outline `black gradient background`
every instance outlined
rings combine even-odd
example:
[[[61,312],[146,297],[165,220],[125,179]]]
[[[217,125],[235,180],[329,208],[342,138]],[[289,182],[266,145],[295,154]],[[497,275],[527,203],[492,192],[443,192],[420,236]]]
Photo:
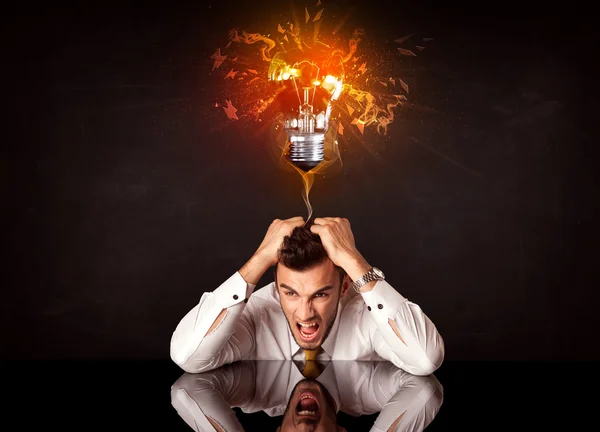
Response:
[[[5,15],[4,86],[7,123],[0,167],[6,234],[0,317],[2,359],[168,359],[170,335],[181,318],[207,290],[213,290],[249,259],[272,219],[306,214],[299,175],[280,170],[271,160],[264,138],[239,125],[218,129],[207,120],[217,93],[210,74],[213,51],[224,44],[229,27],[268,22],[271,11],[289,11],[288,2],[214,2],[133,6],[45,5]],[[599,360],[597,337],[596,201],[592,131],[595,122],[591,94],[593,53],[598,39],[592,19],[539,7],[527,12],[512,5],[455,5],[435,8],[424,2],[331,2],[326,7],[353,11],[349,23],[365,27],[368,36],[389,42],[408,33],[435,38],[412,64],[410,102],[425,108],[400,111],[386,139],[372,136],[373,153],[357,144],[342,149],[343,171],[316,179],[310,197],[317,216],[341,216],[350,219],[359,249],[371,264],[382,268],[391,284],[426,311],[445,339],[447,360]],[[270,283],[270,273],[260,283]]]

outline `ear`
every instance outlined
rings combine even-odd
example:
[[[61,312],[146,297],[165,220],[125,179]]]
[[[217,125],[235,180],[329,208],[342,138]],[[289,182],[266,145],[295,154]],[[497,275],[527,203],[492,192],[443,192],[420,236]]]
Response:
[[[276,430],[276,432],[280,432],[281,428],[281,426],[278,426]]]
[[[345,275],[343,280],[342,282],[341,293],[340,298],[342,298],[347,294],[352,282],[351,281],[350,277],[347,275]]]
[[[337,431],[340,432],[347,432],[347,431],[344,427],[340,426],[339,425]]]

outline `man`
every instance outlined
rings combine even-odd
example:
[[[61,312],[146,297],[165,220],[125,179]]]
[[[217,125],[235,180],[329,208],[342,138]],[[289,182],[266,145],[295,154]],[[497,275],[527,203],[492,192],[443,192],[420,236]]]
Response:
[[[423,431],[435,418],[443,404],[444,392],[442,384],[433,374],[425,377],[408,374],[388,361],[330,361],[318,379],[304,379],[293,361],[242,361],[200,374],[183,373],[171,387],[171,403],[181,418],[192,428],[198,431],[244,431],[242,424],[250,426],[247,430],[259,429],[252,426],[252,420],[260,421],[260,430],[295,431],[346,431],[338,422],[338,412],[354,418],[365,416],[352,424],[362,424],[361,430],[407,432]],[[248,415],[263,411],[268,417],[240,417],[235,408]]]
[[[170,352],[172,360],[184,370],[193,373],[208,371],[239,360],[292,360],[305,362],[306,374],[317,374],[321,363],[330,360],[387,360],[413,375],[431,375],[442,363],[445,350],[443,340],[435,326],[418,305],[406,299],[387,282],[382,271],[371,266],[356,248],[353,234],[348,219],[326,217],[317,219],[307,228],[301,216],[284,220],[275,219],[269,227],[258,249],[243,267],[212,292],[203,293],[199,303],[184,316],[173,333]],[[274,282],[253,293],[260,278],[271,266],[276,266]],[[353,289],[354,297],[347,296]]]

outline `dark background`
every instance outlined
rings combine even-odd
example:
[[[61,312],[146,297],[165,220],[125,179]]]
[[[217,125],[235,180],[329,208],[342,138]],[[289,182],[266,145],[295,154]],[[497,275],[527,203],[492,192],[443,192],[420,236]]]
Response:
[[[1,170],[6,237],[0,322],[2,359],[168,359],[170,335],[181,318],[199,299],[203,291],[214,289],[249,259],[272,219],[308,214],[300,194],[301,179],[273,164],[263,138],[236,126],[215,130],[205,116],[214,103],[210,56],[223,42],[231,25],[246,27],[290,8],[286,2],[213,2],[190,5],[98,6],[52,4],[6,14],[4,64],[7,123]],[[372,137],[378,155],[359,148],[342,148],[343,171],[316,180],[310,196],[317,216],[341,216],[350,219],[359,249],[370,263],[383,269],[392,285],[423,308],[445,338],[447,360],[583,360],[600,358],[597,341],[595,223],[596,193],[591,133],[595,110],[586,97],[598,38],[591,18],[534,6],[530,12],[516,4],[432,7],[424,2],[330,2],[324,6],[352,11],[350,22],[365,28],[369,37],[392,40],[410,33],[435,38],[414,64],[410,99],[418,108],[400,111],[387,139]]]

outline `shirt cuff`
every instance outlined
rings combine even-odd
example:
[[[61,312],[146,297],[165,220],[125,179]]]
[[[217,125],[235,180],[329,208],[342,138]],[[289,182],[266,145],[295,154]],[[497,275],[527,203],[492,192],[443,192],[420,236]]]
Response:
[[[378,280],[371,291],[363,292],[361,294],[369,311],[376,320],[387,321],[388,318],[394,317],[402,305],[408,300],[399,293],[385,280]]]
[[[235,273],[215,290],[213,292],[215,299],[223,309],[225,309],[235,305],[248,299],[251,294],[254,290],[256,286],[246,282],[238,271]]]

